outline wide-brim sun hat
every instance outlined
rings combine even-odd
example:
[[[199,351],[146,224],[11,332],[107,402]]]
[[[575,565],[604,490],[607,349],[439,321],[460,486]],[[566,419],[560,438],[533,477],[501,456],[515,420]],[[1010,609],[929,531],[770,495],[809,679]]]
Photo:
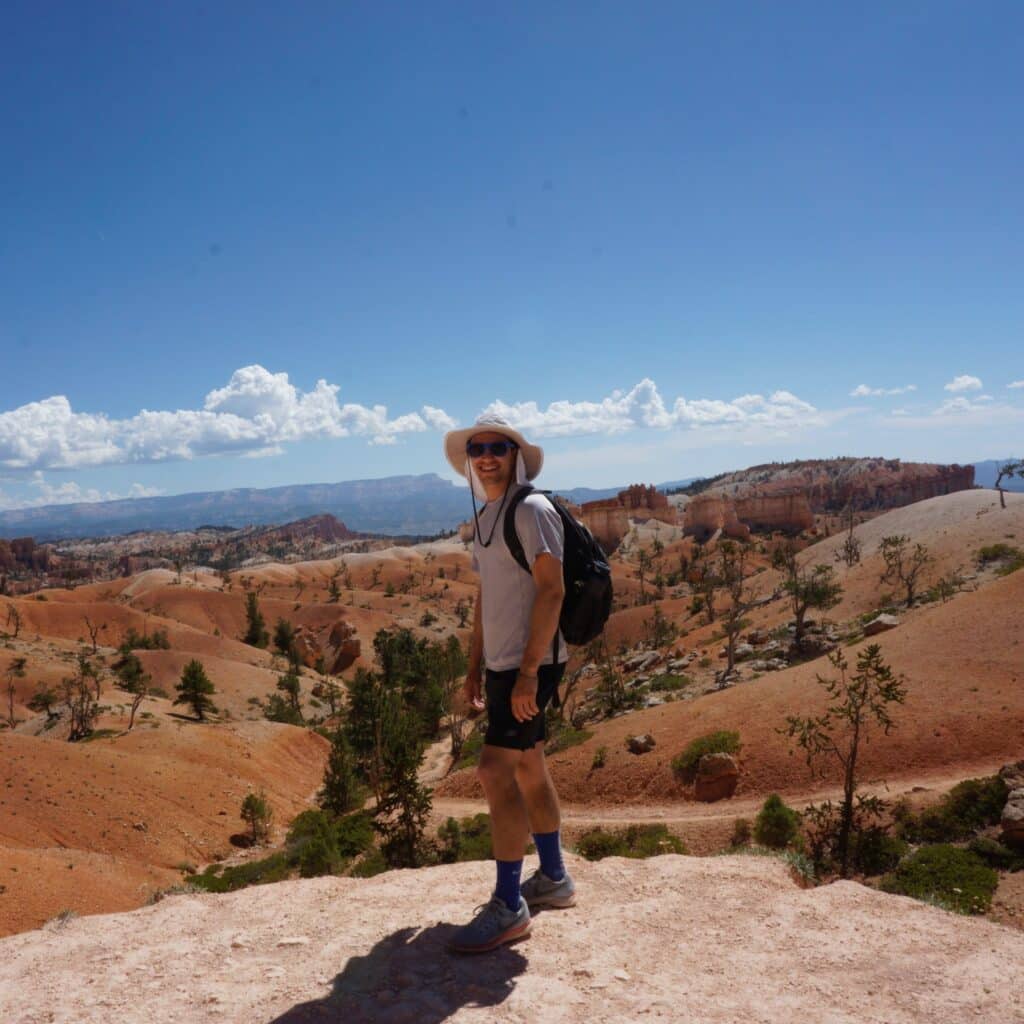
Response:
[[[516,430],[499,416],[488,414],[478,418],[472,426],[449,431],[445,434],[444,441],[445,454],[450,464],[456,472],[468,478],[467,469],[468,457],[465,449],[468,442],[475,434],[490,432],[502,434],[517,444],[524,461],[527,479],[532,480],[539,474],[543,465],[543,451],[539,446],[531,444]]]

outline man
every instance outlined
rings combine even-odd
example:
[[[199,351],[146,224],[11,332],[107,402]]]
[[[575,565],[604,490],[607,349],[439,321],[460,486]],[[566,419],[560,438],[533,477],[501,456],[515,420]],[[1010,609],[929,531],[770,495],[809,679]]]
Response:
[[[489,722],[477,771],[489,804],[497,883],[492,899],[453,937],[452,948],[461,952],[482,952],[526,936],[531,928],[530,908],[573,906],[576,889],[561,860],[559,802],[544,759],[545,707],[555,694],[565,668],[566,650],[558,625],[564,591],[562,568],[564,529],[557,511],[543,494],[528,494],[515,508],[515,527],[531,571],[528,575],[510,553],[504,538],[504,514],[511,499],[542,468],[543,452],[497,416],[486,416],[469,428],[449,432],[445,438],[445,453],[452,466],[469,479],[474,498],[475,528],[473,566],[480,576],[464,694],[473,705],[482,709],[481,686],[483,681]],[[541,860],[539,869],[521,885],[520,880],[528,836],[531,831]],[[477,514],[476,499],[486,502]]]

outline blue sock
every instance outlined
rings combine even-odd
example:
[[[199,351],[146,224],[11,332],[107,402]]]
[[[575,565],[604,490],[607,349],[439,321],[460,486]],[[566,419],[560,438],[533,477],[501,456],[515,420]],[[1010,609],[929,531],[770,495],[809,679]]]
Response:
[[[518,911],[521,899],[520,882],[523,860],[514,861],[496,861],[497,869],[497,882],[495,894],[501,898],[511,910]]]
[[[540,866],[544,875],[555,881],[560,881],[565,875],[565,870],[562,859],[559,831],[532,835],[540,858]]]

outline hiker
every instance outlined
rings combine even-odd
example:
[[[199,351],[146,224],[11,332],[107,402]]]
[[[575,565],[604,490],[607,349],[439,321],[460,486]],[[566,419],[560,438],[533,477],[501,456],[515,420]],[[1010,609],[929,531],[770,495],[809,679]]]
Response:
[[[464,693],[473,706],[482,710],[481,683],[486,699],[488,725],[477,771],[488,800],[497,882],[492,898],[453,938],[451,948],[460,952],[483,952],[528,935],[531,925],[530,910],[542,907],[569,907],[575,903],[575,886],[561,859],[559,802],[545,762],[545,707],[556,694],[568,654],[558,623],[564,594],[562,562],[565,538],[561,517],[543,493],[529,493],[515,504],[514,526],[531,572],[524,571],[506,544],[504,515],[518,492],[537,476],[543,464],[543,452],[497,416],[483,416],[471,427],[452,431],[445,435],[445,453],[452,467],[470,481],[475,523],[473,567],[480,575]],[[522,865],[530,832],[541,860],[539,868],[521,885]],[[475,501],[485,502],[478,513]]]

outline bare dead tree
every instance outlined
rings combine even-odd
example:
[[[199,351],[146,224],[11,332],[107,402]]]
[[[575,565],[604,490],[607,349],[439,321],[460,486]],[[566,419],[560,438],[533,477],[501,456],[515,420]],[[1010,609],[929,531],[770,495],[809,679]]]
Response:
[[[727,641],[727,667],[720,677],[720,686],[735,671],[735,646],[740,632],[749,624],[745,616],[756,605],[756,595],[750,584],[745,572],[750,550],[750,544],[724,540],[719,542],[715,570],[729,601],[721,615],[721,625]]]
[[[10,662],[6,670],[8,701],[8,724],[12,730],[17,723],[14,712],[15,688],[15,681],[26,676],[25,668],[27,663],[26,657],[15,657]]]
[[[690,568],[691,584],[693,591],[702,598],[707,624],[715,622],[715,595],[722,583],[721,579],[707,549],[703,547],[696,547]]]
[[[126,652],[113,666],[120,688],[131,694],[132,698],[128,731],[132,731],[136,714],[141,704],[150,694],[151,677],[144,671],[140,660],[134,652]]]
[[[924,569],[934,561],[925,545],[917,543],[911,551],[909,547],[910,539],[907,535],[893,535],[882,538],[880,549],[886,568],[880,579],[881,583],[889,581],[900,584],[905,588],[907,608],[912,606]]]
[[[854,535],[855,517],[852,505],[847,505],[843,513],[847,528],[847,535],[844,541],[835,554],[835,561],[843,563],[849,568],[861,561],[862,546],[860,540]]]
[[[91,654],[97,655],[97,647],[98,633],[102,630],[106,629],[106,624],[93,624],[88,616],[83,616],[87,631],[89,635],[91,644]]]
[[[1004,477],[1011,478],[1015,476],[1024,478],[1024,460],[1011,460],[999,466],[995,486],[999,493],[1001,506],[1004,510],[1006,506],[1004,490],[1001,485]]]
[[[84,738],[92,733],[95,721],[98,716],[98,698],[94,693],[91,685],[95,672],[91,664],[85,656],[79,655],[77,672],[74,676],[64,679],[62,683],[63,699],[69,713],[70,723],[69,742],[75,742]]]

